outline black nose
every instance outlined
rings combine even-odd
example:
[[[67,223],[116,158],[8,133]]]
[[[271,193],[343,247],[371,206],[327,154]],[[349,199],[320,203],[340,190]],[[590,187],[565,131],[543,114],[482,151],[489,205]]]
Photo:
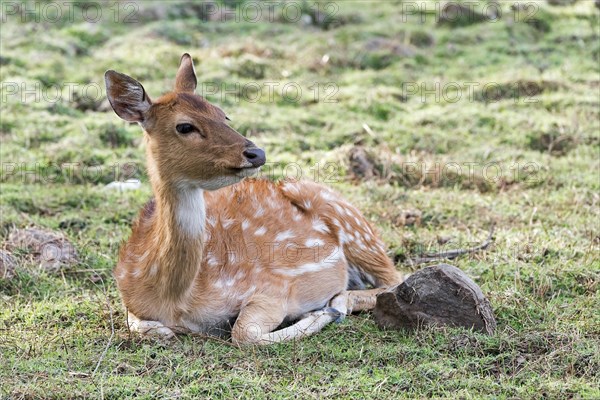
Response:
[[[265,152],[262,149],[258,148],[251,148],[244,151],[243,154],[248,160],[252,165],[254,167],[259,167],[265,164],[266,160]]]

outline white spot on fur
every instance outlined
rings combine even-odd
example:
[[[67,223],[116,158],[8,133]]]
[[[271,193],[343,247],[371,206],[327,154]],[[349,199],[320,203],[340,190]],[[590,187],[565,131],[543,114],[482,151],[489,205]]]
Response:
[[[312,227],[315,231],[323,233],[328,233],[330,232],[329,229],[326,224],[322,221],[317,219],[313,219],[312,224],[313,224]]]
[[[293,220],[293,221],[297,222],[301,220],[302,219],[302,215],[299,213],[295,213],[292,218]]]
[[[208,265],[212,267],[215,267],[219,265],[219,263],[215,255],[210,252],[209,252],[207,260]]]
[[[260,236],[264,235],[267,231],[266,227],[262,226],[256,230],[255,233],[256,236]]]
[[[305,245],[307,247],[313,247],[320,246],[324,245],[324,241],[320,239],[316,238],[310,238],[306,240]]]
[[[222,224],[223,228],[227,229],[233,224],[234,220],[232,219],[228,219],[226,220],[222,220],[221,222],[221,226]]]
[[[341,217],[344,213],[345,215],[345,209],[337,203],[333,203],[333,206],[337,214],[339,214]]]
[[[158,270],[158,265],[157,263],[153,263],[150,268],[149,271],[149,276],[155,276],[157,274]]]
[[[295,268],[285,269],[281,268],[273,269],[274,273],[287,276],[295,277],[306,273],[317,272],[331,267],[332,265],[328,263],[316,262],[318,263],[309,263],[301,265]]]
[[[236,255],[235,253],[231,251],[232,252],[228,252],[228,260],[229,264],[234,265],[236,262]]]
[[[345,244],[349,242],[349,238],[346,232],[342,230],[340,230],[339,233],[340,244]]]
[[[256,287],[257,286],[253,285],[244,292],[238,295],[238,301],[244,301],[249,297],[255,293]]]
[[[150,250],[148,250],[145,252],[140,256],[139,255],[138,261],[141,262],[145,260],[148,256],[150,252]]]
[[[233,278],[228,278],[224,283],[226,287],[230,287],[234,285],[236,282],[237,281]]]
[[[331,268],[335,266],[340,260],[340,252],[338,248],[335,248],[326,258],[319,262],[313,263],[309,263],[303,264],[295,268],[284,269],[282,268],[273,269],[274,273],[292,277],[301,275],[307,273],[312,273]]]
[[[242,223],[242,228],[243,230],[247,230],[250,224],[250,223],[246,218]]]
[[[244,270],[239,270],[236,274],[233,279],[237,281],[241,280],[245,277],[245,273]]]
[[[262,206],[258,206],[255,213],[255,217],[257,218],[262,217],[265,213],[265,211],[263,207]]]
[[[269,197],[268,202],[269,206],[272,208],[276,209],[278,208],[278,204],[275,198],[273,197]]]
[[[336,200],[337,198],[331,191],[327,190],[323,190],[320,194],[323,199],[328,202]]]
[[[291,230],[287,230],[282,232],[281,232],[276,235],[275,240],[277,242],[285,241],[285,240],[293,238],[295,236],[293,232]]]
[[[289,183],[288,183],[284,185],[283,189],[286,191],[296,195],[299,194],[298,188],[297,188],[295,184]]]

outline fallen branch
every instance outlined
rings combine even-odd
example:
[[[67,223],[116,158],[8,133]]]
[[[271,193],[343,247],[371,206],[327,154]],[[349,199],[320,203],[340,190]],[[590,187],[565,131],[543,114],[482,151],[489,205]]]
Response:
[[[484,250],[493,242],[493,235],[495,227],[495,224],[492,224],[487,238],[484,242],[477,246],[471,248],[463,249],[455,249],[443,252],[426,254],[422,257],[414,258],[409,258],[406,263],[410,266],[414,266],[444,259],[451,260],[463,255],[468,254],[474,253],[479,251]]]

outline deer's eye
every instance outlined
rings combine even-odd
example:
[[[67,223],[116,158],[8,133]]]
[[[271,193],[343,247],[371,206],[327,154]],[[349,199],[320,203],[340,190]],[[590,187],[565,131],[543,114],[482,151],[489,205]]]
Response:
[[[197,130],[194,126],[188,123],[181,123],[183,124],[178,124],[176,127],[177,132],[181,134],[188,134],[192,132]]]

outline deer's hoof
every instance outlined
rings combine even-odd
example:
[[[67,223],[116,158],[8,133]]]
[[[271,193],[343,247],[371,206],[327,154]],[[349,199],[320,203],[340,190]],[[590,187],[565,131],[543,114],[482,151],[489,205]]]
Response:
[[[157,321],[145,321],[143,320],[139,321],[135,321],[130,323],[130,330],[145,336],[150,336],[162,338],[166,339],[170,339],[174,337],[175,333],[169,328],[165,326],[161,323]]]

